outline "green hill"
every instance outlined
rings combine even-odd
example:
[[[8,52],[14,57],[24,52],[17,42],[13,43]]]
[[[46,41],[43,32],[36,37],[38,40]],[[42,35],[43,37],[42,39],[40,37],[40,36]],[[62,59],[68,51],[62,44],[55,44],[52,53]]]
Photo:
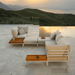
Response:
[[[3,24],[1,23],[6,24],[22,24],[33,23],[35,20],[35,23],[38,22],[37,25],[39,23],[40,26],[75,26],[75,15],[71,14],[57,14],[45,12],[37,9],[25,9],[18,11],[14,11],[8,10],[0,9],[0,23]],[[39,18],[40,19],[37,18],[38,16]]]

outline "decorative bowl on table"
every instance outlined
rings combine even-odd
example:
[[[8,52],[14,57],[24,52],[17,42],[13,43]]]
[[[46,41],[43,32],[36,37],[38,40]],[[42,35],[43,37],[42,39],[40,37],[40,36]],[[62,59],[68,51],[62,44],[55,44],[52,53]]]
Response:
[[[36,58],[39,58],[38,54],[37,56],[36,54]]]
[[[44,35],[43,37],[42,35],[41,39],[45,39]]]

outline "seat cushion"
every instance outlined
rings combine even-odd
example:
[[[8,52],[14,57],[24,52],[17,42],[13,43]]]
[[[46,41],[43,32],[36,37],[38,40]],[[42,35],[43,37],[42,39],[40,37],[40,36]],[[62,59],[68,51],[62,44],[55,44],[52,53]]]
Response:
[[[37,43],[37,37],[27,37],[24,39],[24,43],[28,44],[26,43],[31,44]]]
[[[21,34],[23,35],[18,35],[17,38],[24,38],[28,36],[28,34]]]
[[[62,37],[58,39],[57,44],[58,45],[69,45],[63,37]]]
[[[50,37],[45,37],[45,39],[41,39],[41,37],[38,37],[38,43],[45,43],[45,41],[50,41]]]
[[[55,40],[51,40],[49,41],[45,41],[45,45],[56,45],[56,44]]]
[[[48,46],[56,45],[56,44],[55,40],[51,40],[49,41],[45,41],[45,46],[47,52]]]

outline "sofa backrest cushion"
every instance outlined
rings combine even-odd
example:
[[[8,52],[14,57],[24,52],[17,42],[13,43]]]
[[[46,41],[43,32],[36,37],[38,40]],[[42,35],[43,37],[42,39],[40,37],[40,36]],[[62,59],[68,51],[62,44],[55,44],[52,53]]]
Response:
[[[17,27],[11,30],[11,32],[13,37],[16,37],[18,34],[18,27]]]
[[[18,32],[20,35],[25,34],[25,33],[24,29],[19,29]]]
[[[51,40],[55,38],[56,34],[54,31],[50,36],[50,38]]]
[[[57,44],[58,45],[70,45],[65,41],[66,40],[62,37],[58,39]]]
[[[58,29],[56,32],[56,35],[60,33],[61,33]]]
[[[59,45],[61,46],[57,45],[46,45],[46,51],[51,50],[69,50],[70,48],[70,46],[68,45]]]
[[[56,44],[58,40],[62,37],[64,37],[60,34],[62,33],[58,33],[55,38],[55,40]]]
[[[17,27],[20,29],[24,29],[25,33],[28,33],[28,27]]]

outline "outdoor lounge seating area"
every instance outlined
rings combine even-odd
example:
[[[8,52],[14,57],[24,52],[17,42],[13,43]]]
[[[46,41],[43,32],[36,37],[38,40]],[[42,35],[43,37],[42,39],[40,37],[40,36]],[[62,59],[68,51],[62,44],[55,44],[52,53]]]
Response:
[[[38,25],[35,26],[31,25],[25,25],[27,26],[23,25],[22,26],[16,25],[12,26],[14,25],[9,26],[11,25],[4,26],[6,25],[2,26],[1,25],[0,31],[1,38],[0,42],[1,40],[0,46],[1,44],[0,49],[0,67],[1,65],[0,71],[0,75],[2,74],[6,75],[5,74],[9,75],[13,74],[11,75],[57,75],[55,74],[60,75],[74,74],[75,72],[74,73],[75,67],[74,67],[75,65],[74,63],[75,61],[74,49],[75,45],[74,47],[75,42],[73,41],[75,41],[75,37],[65,37],[63,34],[62,36],[62,31],[64,28],[62,27],[57,28],[56,26],[54,31],[51,27],[42,27]],[[16,35],[13,31],[13,34],[15,34],[15,36],[12,37],[11,29],[12,31],[15,30],[16,32],[16,28],[14,27],[26,27],[27,31],[25,34],[24,31],[22,29],[19,31],[23,31],[23,33],[18,35],[17,37]],[[38,59],[39,61],[38,61],[33,62],[35,61],[34,60],[29,62],[28,63],[26,68],[26,57],[28,62],[29,57],[26,56],[28,55],[36,55],[40,57]],[[16,38],[21,39],[20,43],[18,45],[18,42],[15,43],[15,39]],[[13,40],[14,42],[14,43],[9,43],[11,44],[7,43],[11,40]],[[42,60],[41,56],[43,57],[42,55],[45,55],[42,62],[39,60]],[[46,38],[41,38],[43,36]],[[5,30],[4,33],[2,31]],[[37,56],[33,57],[35,58]],[[50,28],[52,29],[47,29]],[[36,58],[35,60],[37,60]],[[2,29],[3,27],[3,30]],[[6,28],[8,29],[5,29]],[[5,33],[6,32],[8,33]],[[20,45],[21,44],[23,45]],[[5,55],[7,56],[4,56]],[[46,56],[46,59],[45,57]],[[70,67],[67,67],[68,66]]]
[[[48,33],[49,35],[47,38],[46,35],[45,35],[41,37],[38,35],[40,37],[36,37],[32,35],[31,38],[28,34],[28,27],[23,27],[19,26],[11,30],[11,32],[13,37],[13,41],[15,41],[15,38],[24,38],[22,45],[23,43],[23,48],[25,44],[36,44],[38,48],[38,44],[45,44],[46,54],[47,61],[46,62],[46,66],[48,66],[48,62],[67,62],[69,67],[69,63],[70,49],[70,45],[65,41],[63,36],[62,36],[60,31],[58,29],[57,31],[50,34],[50,32]],[[43,27],[44,29],[46,28],[44,27]],[[42,33],[40,34],[41,36],[42,34]],[[40,31],[38,32],[40,33]],[[43,33],[44,34],[44,31]],[[18,37],[19,36],[21,37]],[[42,38],[43,37],[45,38]]]

